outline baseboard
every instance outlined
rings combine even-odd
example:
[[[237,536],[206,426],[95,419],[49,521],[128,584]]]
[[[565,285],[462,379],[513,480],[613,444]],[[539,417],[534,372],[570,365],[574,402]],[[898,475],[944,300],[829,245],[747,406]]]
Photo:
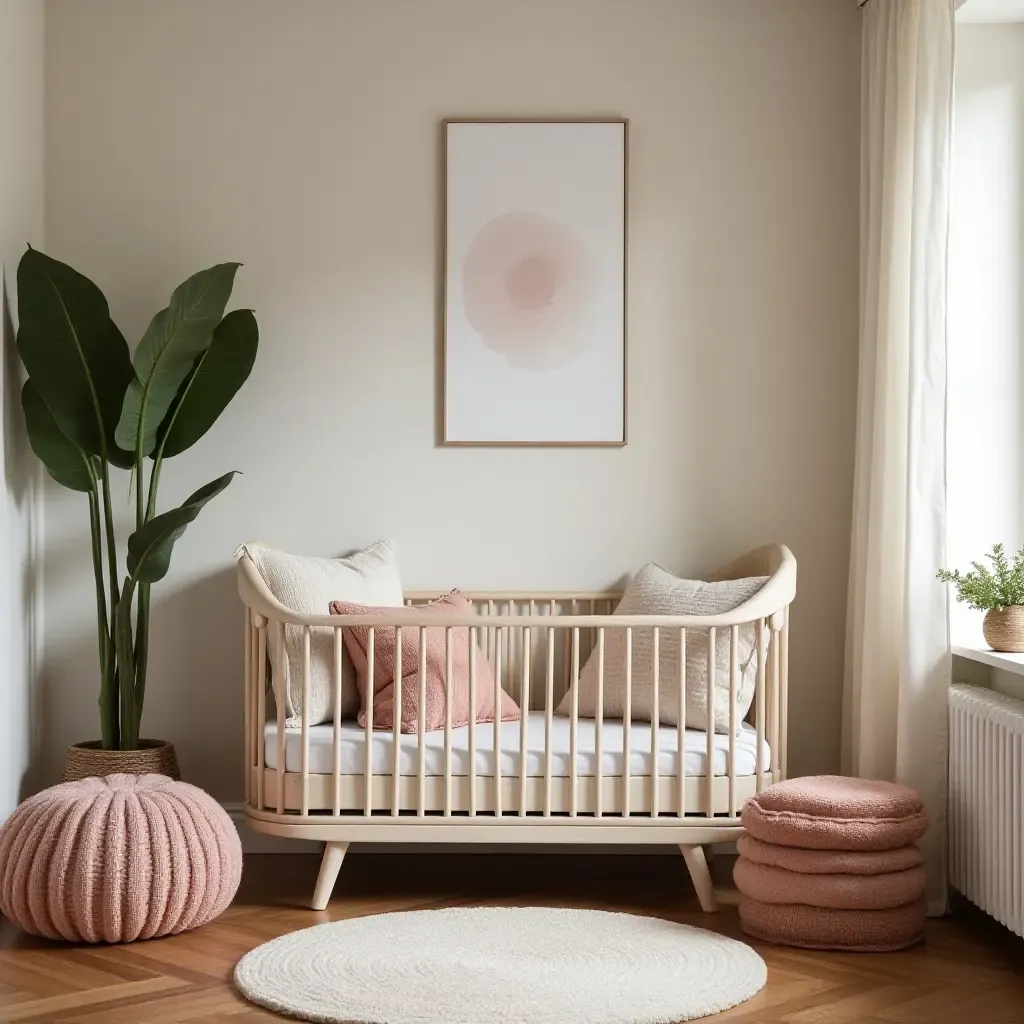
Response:
[[[241,802],[221,804],[237,828],[244,854],[274,854],[319,853],[324,845],[319,842],[291,839],[264,834],[256,831],[250,827]]]
[[[497,854],[510,852],[510,847],[517,853],[595,855],[599,854],[634,855],[679,855],[677,847],[670,845],[637,846],[632,844],[619,846],[602,844],[488,844],[398,843],[353,844],[352,854],[367,853],[452,853]],[[283,838],[257,832],[250,827],[244,812],[244,805],[236,802],[222,804],[238,830],[244,854],[274,854],[321,853],[323,844],[319,842]],[[735,843],[717,843],[710,847],[711,852],[727,856],[735,853]]]

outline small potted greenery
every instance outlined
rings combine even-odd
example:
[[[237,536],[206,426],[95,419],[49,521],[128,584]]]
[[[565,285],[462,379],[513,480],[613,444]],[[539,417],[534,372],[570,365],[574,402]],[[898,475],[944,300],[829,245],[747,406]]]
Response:
[[[208,431],[250,374],[258,347],[258,329],[252,310],[240,309],[224,314],[239,263],[226,263],[198,272],[174,290],[168,306],[155,315],[132,355],[98,286],[71,267],[30,248],[20,260],[17,277],[19,314],[17,347],[28,376],[21,396],[30,446],[57,483],[87,495],[97,614],[100,740],[72,745],[65,761],[63,780],[114,772],[178,774],[177,761],[171,744],[139,737],[147,675],[151,585],[166,576],[175,543],[207,502],[229,486],[232,471],[193,492],[180,506],[158,513],[156,500],[163,461],[188,449]],[[122,569],[115,530],[111,480],[119,470],[131,471],[126,490],[135,495],[135,520]]]
[[[973,570],[963,574],[958,571],[941,570],[937,575],[940,580],[954,585],[958,601],[968,604],[972,608],[985,612],[982,629],[985,640],[993,650],[1010,653],[1024,653],[1024,548],[1017,552],[1011,563],[1007,557],[1002,544],[995,544],[991,553],[985,556],[992,564],[992,569],[978,562],[972,562]]]

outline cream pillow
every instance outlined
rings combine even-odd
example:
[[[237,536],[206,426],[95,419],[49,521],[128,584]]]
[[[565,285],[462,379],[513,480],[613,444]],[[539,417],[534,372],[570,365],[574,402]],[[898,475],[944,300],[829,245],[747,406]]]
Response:
[[[679,578],[652,562],[637,572],[616,609],[615,615],[683,615],[704,616],[727,612],[739,606],[760,590],[769,579],[765,576],[711,583]],[[686,635],[686,727],[704,730],[707,722],[708,630],[688,628]],[[632,628],[632,720],[652,721],[653,703],[653,629]],[[659,638],[659,723],[669,725],[678,724],[679,694],[679,630],[674,628],[661,628]],[[625,629],[605,629],[605,658],[603,714],[605,718],[623,718],[625,710]],[[751,624],[738,628],[738,662],[740,677],[737,695],[737,727],[751,707],[756,684],[755,627]],[[729,732],[729,629],[718,629],[716,640],[715,732]],[[579,716],[595,718],[597,707],[597,654],[596,647],[579,676]],[[556,714],[569,715],[571,706],[571,690],[559,705]]]
[[[300,614],[326,615],[333,600],[377,606],[400,607],[404,604],[403,592],[392,542],[380,541],[347,557],[335,559],[297,556],[256,544],[243,545],[272,594],[281,604]],[[300,725],[302,708],[302,627],[291,625],[285,626],[285,652],[280,651],[278,627],[271,623],[267,633],[275,696],[279,700],[284,693],[290,726]],[[310,636],[310,697],[309,720],[311,725],[334,720],[333,687],[334,630],[327,627],[313,627]],[[346,650],[343,655],[342,719],[356,718],[360,705],[355,670]]]

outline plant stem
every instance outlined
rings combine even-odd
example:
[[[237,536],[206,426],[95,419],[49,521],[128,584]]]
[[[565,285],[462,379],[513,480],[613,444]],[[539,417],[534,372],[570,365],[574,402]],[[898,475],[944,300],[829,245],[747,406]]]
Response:
[[[148,645],[150,598],[150,583],[141,583],[138,592],[136,632],[133,664],[135,676],[133,693],[132,726],[132,735],[133,749],[138,745],[145,694],[146,679],[148,663]]]
[[[113,685],[115,669],[111,644],[110,628],[107,617],[102,548],[102,529],[96,476],[91,464],[89,469],[93,472],[94,486],[89,495],[91,542],[96,593],[98,636],[101,684],[98,702],[100,713],[102,745],[104,749],[117,749],[119,741],[116,695]]]
[[[146,523],[156,515],[156,505],[157,493],[162,466],[163,452],[163,444],[162,442],[154,457],[150,478],[148,493],[148,499],[145,514]]]
[[[144,702],[148,661],[148,643],[150,612],[150,583],[141,583],[138,588],[134,647],[132,660],[133,682],[131,693],[130,710],[128,714],[129,728],[128,741],[131,749],[137,748],[139,739]],[[143,502],[143,490],[145,482],[144,468],[145,464],[141,441],[142,431],[140,426],[138,443],[136,449],[136,529],[139,529],[155,515],[157,490],[162,462],[162,444],[154,459],[150,475],[147,500]]]
[[[123,594],[118,606],[117,616],[114,623],[114,639],[116,656],[122,682],[128,679],[129,683],[121,685],[122,697],[120,705],[121,723],[121,749],[134,749],[138,745],[133,743],[131,723],[134,717],[133,696],[130,682],[134,675],[133,668],[131,621],[131,610],[132,596],[134,588],[130,579],[126,579]]]
[[[112,502],[109,480],[109,468],[106,460],[100,459],[98,464],[102,493],[110,595],[109,635],[108,662],[110,669],[110,690],[109,699],[112,717],[116,721],[124,687],[130,684],[130,680],[126,680],[116,657],[115,634],[119,599],[116,538],[113,521]],[[117,748],[122,748],[123,734],[116,737]]]

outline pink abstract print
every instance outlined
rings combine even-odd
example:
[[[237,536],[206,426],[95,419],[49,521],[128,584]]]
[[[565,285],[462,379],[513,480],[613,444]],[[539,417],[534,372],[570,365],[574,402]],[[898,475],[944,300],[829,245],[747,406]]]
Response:
[[[582,316],[592,291],[592,269],[585,245],[576,230],[545,216],[527,212],[508,212],[486,222],[473,237],[463,264],[464,309],[467,321],[479,334],[484,346],[504,356],[510,366],[526,371],[541,372],[568,364],[582,352],[594,335],[582,329]]]

